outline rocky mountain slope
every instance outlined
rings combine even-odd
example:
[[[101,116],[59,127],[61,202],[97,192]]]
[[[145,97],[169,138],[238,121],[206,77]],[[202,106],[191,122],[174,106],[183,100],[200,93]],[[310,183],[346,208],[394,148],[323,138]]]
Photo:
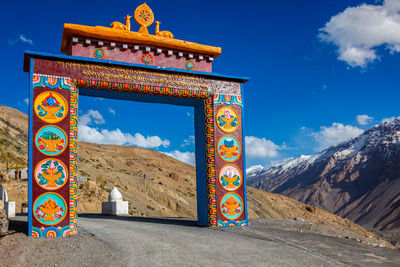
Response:
[[[101,202],[107,201],[108,193],[114,186],[118,187],[125,200],[129,201],[129,214],[136,216],[167,217],[196,217],[195,167],[186,164],[157,151],[135,147],[126,146],[102,145],[78,142],[78,177],[86,177],[89,181],[80,183],[78,193],[78,213],[101,213]],[[358,225],[318,208],[310,206],[284,196],[266,192],[248,186],[248,213],[250,218],[272,218],[276,219],[295,218],[314,224],[334,227],[337,231],[342,232],[341,236],[351,236],[350,233],[372,238],[374,235]],[[1,105],[0,118],[17,123],[21,139],[17,141],[26,149],[27,145],[27,116],[16,110]],[[21,204],[27,201],[27,181],[6,180],[0,182],[8,190],[9,199],[17,202],[17,213],[21,208]],[[148,180],[143,179],[145,173]]]
[[[308,204],[314,205],[354,221],[368,228],[373,228],[383,230],[400,230],[400,119],[394,119],[373,127],[357,137],[327,149],[318,154],[311,156],[302,156],[292,159],[281,165],[268,168],[254,167],[248,172],[247,183],[252,186],[271,192],[282,194]]]

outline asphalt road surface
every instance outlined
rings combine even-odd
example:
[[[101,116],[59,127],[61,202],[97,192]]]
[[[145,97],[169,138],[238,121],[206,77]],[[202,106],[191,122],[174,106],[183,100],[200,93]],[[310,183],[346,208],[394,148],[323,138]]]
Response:
[[[360,243],[355,240],[332,237],[272,227],[267,219],[261,219],[251,220],[248,228],[241,227],[231,228],[215,228],[197,227],[195,221],[184,219],[156,219],[136,217],[109,217],[98,215],[80,215],[78,222],[80,234],[90,234],[105,243],[108,247],[120,252],[117,265],[132,266],[204,266],[208,265],[221,266],[360,266],[400,266],[400,254],[398,250],[375,247]]]

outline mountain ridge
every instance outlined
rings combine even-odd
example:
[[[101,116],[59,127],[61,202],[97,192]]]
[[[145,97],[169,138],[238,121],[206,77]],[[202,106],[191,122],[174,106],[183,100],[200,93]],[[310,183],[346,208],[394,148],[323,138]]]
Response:
[[[400,119],[396,118],[371,127],[358,136],[349,140],[328,148],[314,155],[297,157],[278,166],[273,166],[269,168],[254,168],[247,173],[247,181],[249,185],[271,192],[283,194],[302,202],[319,207],[354,221],[366,227],[384,230],[400,230],[400,167]]]

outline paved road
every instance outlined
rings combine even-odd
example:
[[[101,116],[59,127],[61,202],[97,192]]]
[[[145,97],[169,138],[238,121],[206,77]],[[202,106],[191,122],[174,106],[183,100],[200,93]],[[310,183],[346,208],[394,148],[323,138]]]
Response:
[[[174,219],[154,219],[135,217],[108,217],[93,215],[81,215],[78,221],[81,233],[90,233],[111,247],[120,251],[123,256],[122,263],[129,266],[203,266],[207,265],[226,266],[345,266],[351,265],[366,266],[400,266],[400,253],[389,249],[374,247],[359,243],[354,240],[342,239],[307,233],[271,228],[267,220],[259,219],[250,221],[250,228],[230,228],[226,229],[197,227],[194,221]]]

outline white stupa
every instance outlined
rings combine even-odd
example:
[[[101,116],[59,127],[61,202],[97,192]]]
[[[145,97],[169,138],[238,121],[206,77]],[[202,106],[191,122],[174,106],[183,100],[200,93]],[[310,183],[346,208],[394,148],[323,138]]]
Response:
[[[118,187],[114,187],[111,191],[108,197],[108,202],[103,202],[102,205],[102,214],[113,215],[128,215],[128,201],[123,201],[122,196],[122,195],[117,188]]]

